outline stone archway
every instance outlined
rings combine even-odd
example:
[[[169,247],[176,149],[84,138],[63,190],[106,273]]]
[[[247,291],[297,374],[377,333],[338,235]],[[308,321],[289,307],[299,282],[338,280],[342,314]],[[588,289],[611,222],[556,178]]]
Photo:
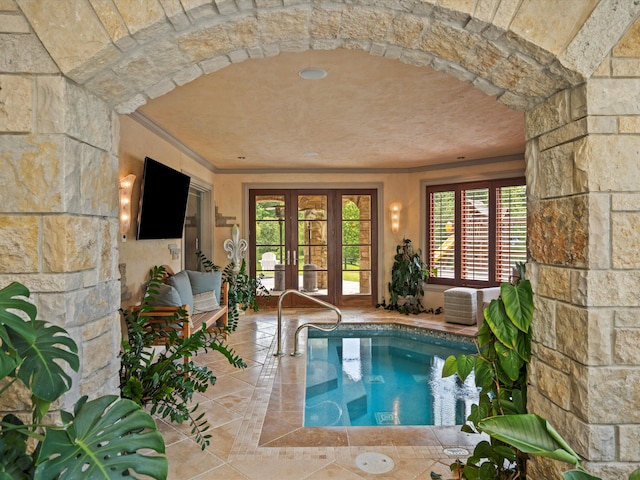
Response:
[[[640,383],[640,361],[628,338],[638,338],[637,288],[640,278],[638,211],[633,203],[640,191],[639,183],[624,173],[637,165],[639,125],[622,117],[640,114],[634,104],[621,106],[617,99],[626,92],[638,92],[638,71],[615,71],[615,54],[607,57],[639,14],[640,6],[620,1],[564,2],[555,16],[543,17],[545,0],[515,3],[507,1],[370,2],[356,5],[337,3],[283,5],[279,2],[209,1],[150,0],[143,10],[126,1],[100,2],[62,2],[51,8],[37,0],[10,0],[2,5],[9,13],[0,62],[0,84],[12,97],[0,96],[5,110],[0,114],[7,196],[0,215],[2,279],[22,281],[34,291],[46,318],[66,327],[80,342],[83,367],[75,394],[101,394],[116,390],[118,337],[111,327],[118,321],[116,191],[117,167],[117,113],[130,113],[146,102],[202,75],[249,58],[266,57],[293,50],[350,48],[440,70],[470,83],[508,106],[526,110],[528,180],[532,215],[531,273],[537,298],[536,359],[531,400],[533,409],[552,419],[600,475],[617,478],[634,466],[633,438],[637,438],[640,417],[631,407]],[[609,394],[622,400],[604,409]],[[101,355],[82,355],[89,350]]]
[[[515,9],[506,2],[486,7],[442,7],[420,2],[348,5],[340,3],[312,4],[304,2],[291,6],[265,5],[255,9],[240,2],[218,2],[215,6],[205,1],[190,9],[167,7],[178,2],[164,2],[141,12],[118,1],[118,9],[79,2],[59,7],[55,12],[45,11],[34,2],[22,1],[21,5],[39,37],[64,74],[110,104],[120,113],[130,113],[144,103],[200,76],[249,58],[259,58],[311,49],[331,50],[338,48],[357,49],[420,66],[430,66],[466,81],[512,108],[527,108],[558,91],[583,82],[583,72],[567,61],[573,49],[588,45],[576,35],[561,59],[546,49],[553,45],[547,40],[536,43],[537,37],[526,38],[526,22],[535,22],[539,12],[530,9],[522,14],[521,22],[514,22]],[[570,14],[586,19],[591,10],[588,5],[570,7]],[[557,42],[566,43],[573,32],[564,30]],[[588,51],[584,51],[583,63],[588,63]],[[49,28],[54,24],[62,25],[62,30]],[[506,27],[510,25],[520,26],[514,31]],[[593,57],[601,52],[593,49]]]

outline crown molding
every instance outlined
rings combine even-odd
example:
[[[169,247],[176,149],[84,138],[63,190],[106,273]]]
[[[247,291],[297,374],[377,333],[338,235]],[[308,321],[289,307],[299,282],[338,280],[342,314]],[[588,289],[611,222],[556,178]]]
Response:
[[[218,172],[218,169],[203,157],[191,149],[148,117],[139,111],[135,111],[128,115],[128,116],[153,133],[173,146],[181,152],[189,157],[210,171],[214,173]]]

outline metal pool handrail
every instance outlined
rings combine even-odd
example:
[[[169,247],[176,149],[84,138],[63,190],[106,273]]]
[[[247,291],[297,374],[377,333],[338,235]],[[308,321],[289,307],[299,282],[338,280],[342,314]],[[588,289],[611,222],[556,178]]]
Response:
[[[277,350],[274,356],[283,356],[284,354],[281,348],[281,336],[282,324],[281,320],[282,316],[282,302],[284,298],[290,294],[297,294],[297,295],[312,301],[333,311],[337,314],[338,318],[336,323],[330,327],[325,327],[309,322],[301,325],[296,329],[295,336],[295,347],[292,356],[302,356],[298,349],[299,342],[298,337],[299,332],[304,328],[311,327],[322,331],[329,332],[335,330],[340,324],[342,320],[342,314],[339,308],[334,305],[294,289],[290,289],[284,291],[280,296],[278,302],[278,313],[277,336]]]

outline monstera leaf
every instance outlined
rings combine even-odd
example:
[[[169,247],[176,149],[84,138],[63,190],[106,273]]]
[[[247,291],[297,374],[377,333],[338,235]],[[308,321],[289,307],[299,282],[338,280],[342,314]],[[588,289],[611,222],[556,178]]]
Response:
[[[17,355],[11,339],[17,336],[27,341],[33,341],[35,335],[30,325],[25,320],[9,310],[10,309],[24,312],[31,321],[35,320],[36,313],[36,307],[22,298],[15,297],[29,297],[29,290],[23,285],[15,282],[0,290],[0,352],[4,353],[0,355],[0,379],[4,378],[15,370],[20,360]]]
[[[163,455],[165,448],[164,441],[157,429],[154,419],[133,401],[115,396],[106,396],[87,402],[83,396],[75,406],[74,416],[66,412],[62,414],[63,428],[47,427],[44,441],[36,463],[35,480],[64,479],[106,479],[131,478],[132,471],[158,479],[166,479],[168,467],[166,457],[138,454],[139,449],[150,449]]]
[[[26,453],[28,436],[26,435],[23,422],[13,414],[9,414],[0,419],[0,480],[26,480],[32,477],[33,466],[33,462],[31,457]]]
[[[77,346],[62,328],[47,323],[41,320],[35,320],[30,324],[35,336],[28,338],[14,334],[10,335],[13,344],[22,360],[18,373],[18,378],[31,389],[33,395],[44,402],[53,402],[71,387],[71,378],[64,370],[62,361],[67,363],[72,370],[77,371],[79,367],[79,362],[77,354]]]

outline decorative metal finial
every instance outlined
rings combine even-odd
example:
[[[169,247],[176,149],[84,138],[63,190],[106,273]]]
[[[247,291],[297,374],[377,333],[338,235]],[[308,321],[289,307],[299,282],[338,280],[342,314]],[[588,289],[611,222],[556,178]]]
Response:
[[[232,238],[224,241],[224,250],[228,252],[228,258],[233,262],[234,266],[233,270],[236,275],[240,268],[244,255],[244,254],[248,247],[248,242],[244,239],[240,239],[240,233],[238,224],[234,224],[232,228]]]

